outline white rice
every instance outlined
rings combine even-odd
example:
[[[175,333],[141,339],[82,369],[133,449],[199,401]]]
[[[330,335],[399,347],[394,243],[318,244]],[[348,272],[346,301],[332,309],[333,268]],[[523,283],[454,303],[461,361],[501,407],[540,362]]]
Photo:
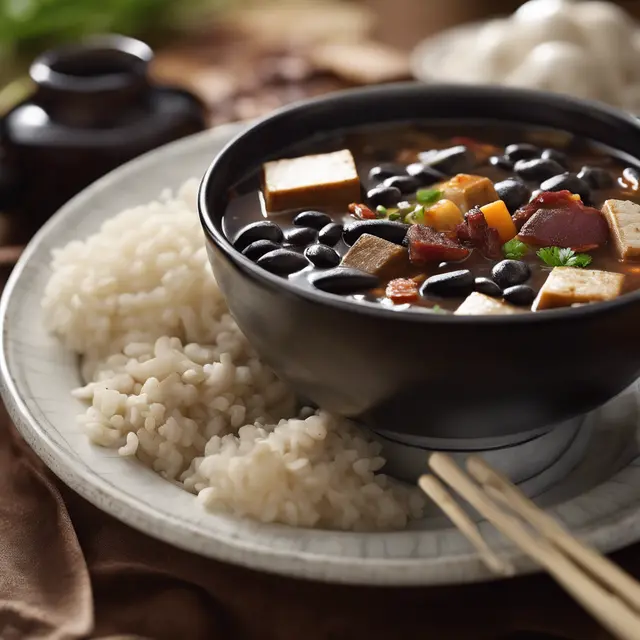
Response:
[[[197,494],[199,503],[212,510],[297,526],[361,530],[403,528],[409,519],[420,517],[425,503],[417,489],[405,487],[376,472],[384,465],[379,446],[347,421],[307,408],[297,412],[293,394],[259,359],[233,321],[210,270],[195,207],[196,180],[186,183],[175,197],[166,192],[159,201],[124,211],[103,224],[99,232],[83,241],[74,241],[53,253],[52,273],[42,301],[47,328],[59,336],[65,346],[83,356],[83,375],[88,384],[73,393],[89,405],[78,421],[90,439],[98,445],[117,448],[122,456],[134,456],[168,479]]]

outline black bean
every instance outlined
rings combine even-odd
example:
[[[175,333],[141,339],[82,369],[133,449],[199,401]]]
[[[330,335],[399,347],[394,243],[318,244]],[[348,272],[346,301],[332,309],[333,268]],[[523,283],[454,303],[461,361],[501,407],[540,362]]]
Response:
[[[420,185],[416,179],[408,175],[406,176],[396,176],[385,179],[383,183],[384,187],[395,187],[399,189],[402,194],[408,194],[416,192]]]
[[[529,306],[534,301],[536,294],[534,290],[530,286],[522,284],[510,287],[504,290],[503,295],[505,301],[518,306]]]
[[[318,230],[320,229],[332,221],[332,217],[323,212],[317,211],[303,211],[295,216],[292,223],[297,226],[308,227]]]
[[[383,219],[367,220],[351,222],[344,226],[343,237],[346,244],[350,246],[354,244],[362,234],[367,233],[397,244],[402,244],[410,226],[400,222]]]
[[[318,236],[318,231],[310,227],[295,227],[285,231],[285,238],[286,242],[292,245],[301,247],[310,245],[315,242]]]
[[[465,296],[472,292],[475,284],[473,274],[468,270],[458,270],[432,276],[425,281],[421,287],[420,292],[422,296],[433,295],[447,297]]]
[[[270,240],[257,240],[246,247],[241,253],[254,262],[267,253],[280,248],[280,245]]]
[[[612,187],[614,184],[614,179],[610,172],[602,168],[585,165],[577,175],[577,177],[584,181],[593,189],[606,189]]]
[[[632,167],[628,167],[623,170],[623,178],[630,184],[635,186],[640,184],[640,172],[636,169]]]
[[[259,221],[247,225],[239,232],[234,241],[234,247],[240,251],[242,251],[249,245],[258,240],[269,240],[275,243],[281,243],[283,239],[283,233],[281,228],[276,224],[270,221]]]
[[[419,162],[408,165],[406,169],[407,173],[418,181],[420,186],[424,187],[429,186],[446,178],[445,174],[431,167],[427,166]]]
[[[542,151],[541,156],[542,159],[546,159],[553,160],[563,167],[566,171],[569,167],[569,162],[567,157],[564,153],[552,148],[547,148]]]
[[[543,181],[540,185],[541,191],[556,191],[567,190],[574,194],[579,194],[584,204],[589,204],[591,200],[591,190],[588,184],[573,173],[566,172]]]
[[[370,180],[373,182],[380,182],[388,178],[396,176],[406,175],[406,171],[404,167],[398,164],[384,163],[374,167],[370,170],[368,175]]]
[[[508,145],[505,149],[505,154],[510,160],[514,162],[518,160],[534,158],[540,154],[539,148],[534,145],[527,143],[517,143]]]
[[[382,206],[387,207],[393,207],[401,200],[401,191],[396,187],[386,187],[382,185],[368,191],[367,198],[372,207]]]
[[[525,180],[536,181],[539,183],[551,177],[563,172],[564,168],[558,163],[551,159],[533,158],[535,159],[519,160],[515,163],[514,168],[515,173],[521,178]]]
[[[458,145],[453,147],[445,149],[425,151],[419,154],[419,159],[423,164],[448,175],[467,172],[471,170],[475,163],[475,157],[472,151],[463,145]]]
[[[332,222],[322,228],[318,235],[318,242],[328,246],[334,246],[338,243],[342,236],[343,228],[341,224]]]
[[[500,287],[492,280],[488,278],[484,277],[476,277],[475,280],[475,291],[482,293],[489,296],[496,297],[502,297],[502,291]]]
[[[505,156],[491,156],[489,159],[489,164],[494,167],[501,169],[505,171],[510,171],[513,167],[513,163],[510,159]]]
[[[304,254],[306,258],[318,268],[329,268],[338,266],[340,262],[340,257],[334,249],[322,244],[315,244],[306,248]]]
[[[310,278],[311,283],[317,288],[328,293],[343,294],[355,293],[372,288],[377,286],[379,281],[377,277],[371,274],[352,268],[342,267],[338,267],[333,269],[323,272]]]
[[[308,261],[304,256],[297,252],[281,248],[265,254],[256,263],[266,270],[279,275],[286,275],[300,270],[308,266]]]
[[[502,289],[510,287],[524,283],[530,278],[531,274],[530,268],[526,263],[516,260],[506,259],[496,264],[492,269],[491,276],[495,283]]]
[[[514,179],[507,179],[494,185],[496,191],[500,199],[504,201],[509,212],[513,214],[516,210],[529,201],[530,193],[530,189],[521,181]]]

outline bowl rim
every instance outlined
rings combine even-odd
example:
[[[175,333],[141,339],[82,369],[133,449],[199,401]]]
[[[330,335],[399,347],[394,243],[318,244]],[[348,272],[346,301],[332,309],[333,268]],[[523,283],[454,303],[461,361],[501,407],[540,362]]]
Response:
[[[352,100],[367,100],[391,92],[406,94],[430,93],[435,94],[455,93],[468,97],[474,96],[493,97],[504,100],[533,98],[542,99],[555,106],[598,112],[610,119],[620,121],[640,131],[640,120],[631,114],[597,101],[575,98],[567,95],[536,90],[486,85],[440,84],[428,85],[415,81],[410,81],[341,90],[321,97],[303,100],[280,108],[261,118],[235,136],[211,162],[199,185],[197,200],[198,215],[205,235],[226,258],[246,274],[262,284],[279,290],[302,300],[345,312],[391,320],[431,324],[496,325],[551,323],[580,318],[593,318],[640,302],[640,289],[622,295],[614,299],[576,307],[567,307],[509,315],[488,315],[470,316],[391,308],[377,303],[351,300],[343,296],[309,288],[301,287],[282,277],[268,272],[239,252],[214,221],[207,204],[207,195],[212,177],[236,145],[264,129],[292,118],[311,109],[334,106]]]

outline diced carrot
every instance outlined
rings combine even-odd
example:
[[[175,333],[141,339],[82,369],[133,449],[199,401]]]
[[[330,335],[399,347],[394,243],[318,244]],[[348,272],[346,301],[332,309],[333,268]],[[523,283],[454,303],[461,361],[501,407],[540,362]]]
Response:
[[[489,227],[495,228],[500,236],[501,241],[504,243],[510,240],[517,235],[517,229],[505,204],[502,200],[497,200],[481,207],[480,208]]]
[[[418,297],[418,285],[414,280],[405,278],[398,278],[389,282],[386,288],[385,295],[397,304],[409,303],[415,301]]]

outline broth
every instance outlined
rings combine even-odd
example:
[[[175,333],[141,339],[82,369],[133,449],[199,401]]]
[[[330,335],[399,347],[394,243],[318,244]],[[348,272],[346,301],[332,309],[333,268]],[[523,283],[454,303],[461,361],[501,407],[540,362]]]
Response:
[[[418,190],[402,194],[400,202],[409,202],[413,208],[418,205],[417,196],[436,197],[449,193],[446,186],[456,174],[470,175],[480,183],[479,178],[487,178],[493,186],[486,186],[488,192],[512,179],[525,186],[528,197],[509,211],[517,225],[518,213],[531,201],[536,202],[536,191],[555,177],[547,175],[556,167],[569,176],[569,186],[577,185],[582,192],[575,211],[576,217],[600,210],[609,199],[640,203],[636,171],[630,160],[590,141],[561,131],[531,128],[502,123],[478,122],[432,122],[427,125],[398,125],[361,129],[307,142],[282,154],[282,158],[296,158],[348,150],[353,157],[360,185],[356,202],[366,205],[378,219],[401,216],[399,221],[428,226],[435,202],[422,206],[421,218],[409,217],[395,206],[378,205],[368,195],[385,180],[370,174],[390,163],[399,166],[399,176],[407,177],[407,167],[414,171],[417,164],[430,168],[429,159],[436,151],[465,148],[468,162],[463,171],[439,171],[444,174],[438,183],[420,185]],[[493,278],[492,269],[505,258],[505,242],[501,242],[503,256],[489,255],[480,247],[460,241],[456,231],[437,229],[468,250],[469,256],[457,261],[410,262],[397,278],[413,281],[424,290],[408,302],[387,297],[387,282],[398,279],[380,276],[375,286],[341,293],[357,303],[380,304],[399,309],[455,312],[471,291],[466,284],[461,295],[432,293],[425,282],[435,275],[469,270],[474,278]],[[316,230],[297,234],[308,238],[309,243],[295,244],[286,242],[293,230],[302,228],[293,222],[300,211],[312,209],[328,215],[332,221],[341,225],[350,225],[359,218],[347,209],[346,202],[290,208],[274,213],[266,211],[270,196],[262,172],[255,172],[233,189],[223,220],[223,231],[233,243],[251,223],[268,220],[277,224],[285,235],[277,244],[302,256],[309,244],[318,244]],[[574,253],[589,256],[591,260],[584,272],[601,271],[625,275],[619,294],[640,288],[640,264],[628,256],[622,260],[618,246],[608,237],[606,243]],[[516,260],[528,266],[530,276],[520,283],[538,295],[553,269],[536,253],[543,247],[554,246],[562,248],[562,242],[530,244],[525,241],[527,251]],[[300,287],[314,287],[314,278],[334,265],[315,266],[301,261],[292,272],[280,274]],[[508,309],[517,306],[520,312],[532,306],[505,299],[510,295],[503,286],[504,292],[490,296]],[[350,247],[342,236],[332,247],[341,261],[341,267]],[[536,160],[544,178],[528,176],[523,163]],[[476,207],[459,205],[463,226]],[[603,171],[594,176],[580,171],[586,166]],[[574,205],[566,198],[558,206],[569,211]],[[526,220],[518,231],[518,239],[528,227]],[[411,240],[404,239],[413,257]],[[595,219],[577,217],[601,225]],[[497,198],[507,204],[509,197]],[[345,181],[345,189],[353,188]]]

